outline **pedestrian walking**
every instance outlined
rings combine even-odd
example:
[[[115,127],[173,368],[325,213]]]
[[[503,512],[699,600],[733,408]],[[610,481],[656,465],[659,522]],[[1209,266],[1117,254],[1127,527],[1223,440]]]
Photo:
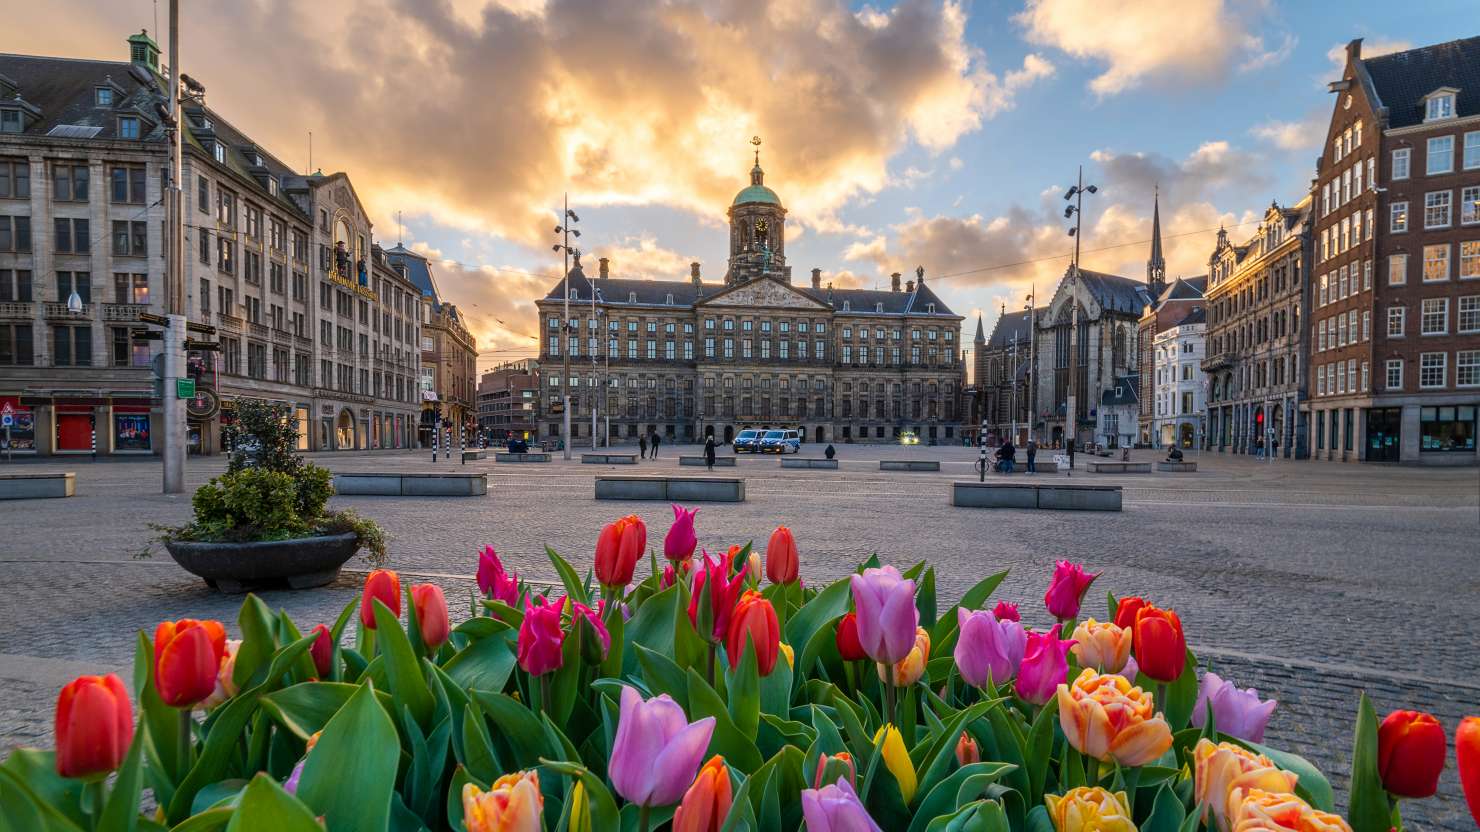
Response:
[[[650,440],[652,457],[655,461],[658,457],[658,452],[661,440],[659,435],[655,429],[652,433]]]
[[[1036,474],[1036,456],[1038,448],[1036,440],[1030,437],[1025,447],[1026,459],[1026,473],[1031,474]]]
[[[704,452],[706,467],[712,472],[715,464],[716,454],[716,441],[712,434],[706,437]]]
[[[1015,449],[1011,442],[1010,438],[1005,438],[997,453],[1000,465],[999,470],[1003,473],[1009,474],[1014,472],[1014,467]]]
[[[1075,442],[1069,440],[1067,444],[1069,467],[1071,474],[1074,468],[1075,452]]]
[[[639,435],[640,458],[647,458],[648,448],[647,438],[646,435]]]

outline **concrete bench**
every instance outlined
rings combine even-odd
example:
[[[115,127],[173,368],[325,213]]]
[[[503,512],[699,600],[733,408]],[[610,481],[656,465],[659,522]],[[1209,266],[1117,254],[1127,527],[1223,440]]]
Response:
[[[1160,461],[1155,463],[1155,469],[1160,472],[1195,472],[1197,469],[1197,463],[1184,461],[1182,462]]]
[[[938,460],[879,460],[879,471],[940,471],[940,465]]]
[[[486,450],[465,450],[462,454],[463,461],[482,460],[487,458],[487,454]]]
[[[701,456],[679,456],[679,466],[698,467],[708,467],[705,458]],[[736,467],[736,458],[732,456],[716,456],[713,464],[717,467]]]
[[[1086,465],[1088,473],[1109,474],[1128,474],[1151,473],[1152,464],[1148,462],[1106,462],[1088,461]]]
[[[581,455],[581,463],[586,464],[631,465],[637,465],[637,454],[611,454],[587,453]]]
[[[1057,463],[1040,461],[1035,464],[1037,474],[1053,474],[1058,473],[1059,469]],[[1023,474],[1027,472],[1026,461],[1020,458],[1014,462],[1013,474]],[[995,460],[989,460],[989,464],[994,466],[988,475],[1001,474],[995,467]]]
[[[30,473],[0,474],[0,499],[27,499],[72,497],[75,493],[75,475],[72,471],[63,473]]]
[[[549,453],[532,452],[516,453],[500,452],[495,454],[495,461],[498,463],[548,463],[552,459]]]
[[[487,475],[482,473],[475,474],[435,473],[418,474],[412,473],[369,473],[355,472],[334,474],[334,486],[337,494],[343,496],[482,496],[487,494]]]
[[[745,480],[740,478],[681,477],[614,476],[598,476],[595,480],[595,500],[658,500],[674,502],[743,502],[745,498]]]
[[[792,457],[781,456],[779,460],[781,468],[828,469],[837,469],[839,464],[837,459]]]
[[[1116,511],[1122,511],[1122,492],[1120,486],[1104,486],[1057,484],[1043,485],[1024,483],[985,483],[958,481],[953,484],[951,505],[962,507]]]

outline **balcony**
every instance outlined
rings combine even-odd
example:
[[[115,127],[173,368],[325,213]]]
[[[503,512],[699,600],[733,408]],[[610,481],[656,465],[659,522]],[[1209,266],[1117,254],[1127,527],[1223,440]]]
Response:
[[[49,302],[44,304],[45,317],[49,319],[61,319],[84,320],[92,318],[92,304],[83,304],[80,312],[76,313],[69,311],[66,303],[53,303]]]
[[[222,312],[217,312],[217,320],[222,329],[227,331],[238,332],[242,331],[244,322],[242,318]]]
[[[272,333],[272,339],[276,344],[289,345],[292,343],[293,337],[291,333],[285,330],[273,328]]]
[[[248,322],[247,325],[249,334],[253,337],[265,340],[269,338],[270,332],[270,328],[263,324],[255,322]]]
[[[311,338],[296,334],[293,336],[294,342],[299,349],[309,350],[313,347],[313,342]]]
[[[1235,366],[1237,362],[1237,354],[1232,351],[1226,351],[1208,356],[1201,362],[1201,369],[1206,372],[1211,372]]]
[[[35,303],[27,301],[20,302],[10,301],[0,303],[0,319],[20,319],[29,320],[34,317]]]
[[[144,304],[132,304],[102,303],[104,322],[136,322],[140,320],[140,314],[148,310],[148,306]]]

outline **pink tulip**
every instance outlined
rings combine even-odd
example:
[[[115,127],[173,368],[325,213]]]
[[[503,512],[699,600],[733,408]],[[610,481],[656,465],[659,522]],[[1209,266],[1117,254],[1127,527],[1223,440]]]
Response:
[[[1091,584],[1102,573],[1088,574],[1080,564],[1063,561],[1057,561],[1049,587],[1043,599],[1049,612],[1056,618],[1062,621],[1077,617],[1082,599]]]
[[[565,604],[564,597],[554,604],[545,598],[539,598],[539,606],[534,606],[527,598],[525,604],[525,615],[518,634],[517,647],[517,660],[523,670],[533,676],[540,676],[559,669],[563,663],[562,651],[565,634],[562,628],[562,614]]]
[[[994,684],[1000,685],[1017,673],[1026,649],[1027,635],[1021,624],[1014,620],[999,620],[986,611],[974,611],[958,608],[959,635],[954,654],[956,663],[963,679],[975,687],[983,687],[990,678]]]
[[[710,558],[707,552],[703,553],[702,562],[693,572],[692,590],[688,613],[691,622],[700,636],[713,643],[723,642],[727,636],[731,617],[744,583],[749,566],[743,567],[734,576],[730,576],[736,551],[732,550],[717,562]],[[707,598],[707,604],[701,604],[702,598]]]
[[[610,646],[611,637],[602,617],[604,611],[605,601],[598,601],[596,610],[577,602],[572,603],[572,613],[571,632],[579,631],[581,635],[580,645],[583,659],[592,664],[598,664],[606,659]]]
[[[1216,730],[1220,733],[1255,743],[1262,742],[1265,728],[1277,704],[1274,699],[1261,701],[1255,688],[1239,690],[1232,683],[1209,671],[1202,678],[1191,721],[1194,726],[1203,727],[1206,721],[1208,707],[1212,708]]]
[[[851,588],[857,614],[859,641],[865,653],[876,662],[892,665],[906,657],[913,648],[919,615],[915,602],[915,583],[911,580],[905,580],[893,566],[886,566],[881,568],[871,568],[850,577]]]
[[[482,595],[492,600],[497,600],[512,606],[518,601],[518,584],[516,576],[505,570],[493,547],[487,546],[480,554],[477,572],[477,584]]]
[[[1015,690],[1021,699],[1036,705],[1043,705],[1053,698],[1060,684],[1065,683],[1068,669],[1066,656],[1074,641],[1059,639],[1061,624],[1055,624],[1048,633],[1028,632],[1024,657],[1019,669]]]
[[[1019,622],[1021,618],[1017,605],[1000,599],[992,611],[993,617],[999,621],[1008,621]]]
[[[619,722],[608,767],[608,774],[617,792],[629,802],[643,806],[667,806],[678,802],[692,783],[713,734],[716,720],[711,716],[689,724],[682,707],[666,694],[644,701],[636,689],[628,686],[621,692]]]
[[[806,789],[801,792],[801,800],[806,829],[810,832],[882,832],[881,828],[873,821],[854,790],[845,778],[839,778],[836,782],[817,789]]]
[[[695,528],[695,519],[698,509],[688,510],[674,503],[673,508],[675,519],[664,540],[664,557],[672,561],[682,561],[692,557],[698,544]]]

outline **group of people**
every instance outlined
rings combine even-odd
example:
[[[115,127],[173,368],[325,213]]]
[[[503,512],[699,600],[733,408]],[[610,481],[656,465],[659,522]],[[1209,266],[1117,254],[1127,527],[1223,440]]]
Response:
[[[1010,438],[1005,438],[994,454],[996,461],[996,470],[1000,473],[1011,473],[1015,472],[1016,454],[1016,449]],[[1030,438],[1024,448],[1027,473],[1036,473],[1036,458],[1038,447],[1036,440]]]
[[[646,436],[639,435],[639,445],[641,458],[645,458],[657,459],[659,449],[661,442],[661,438],[656,430],[651,430]]]

